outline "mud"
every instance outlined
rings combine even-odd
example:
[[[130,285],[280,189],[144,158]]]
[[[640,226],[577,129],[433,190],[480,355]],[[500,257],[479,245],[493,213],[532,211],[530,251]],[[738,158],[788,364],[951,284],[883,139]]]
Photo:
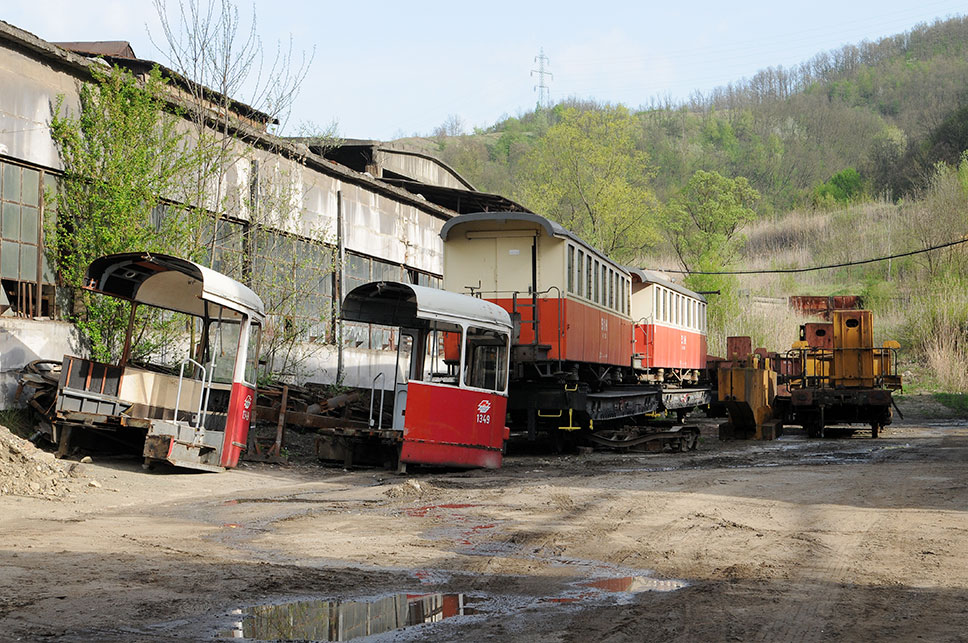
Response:
[[[798,431],[771,443],[717,441],[715,424],[705,424],[699,451],[671,454],[510,455],[501,471],[425,471],[399,476],[381,470],[249,464],[227,474],[145,473],[137,461],[117,459],[85,463],[71,493],[54,500],[40,493],[0,496],[0,628],[4,639],[81,641],[208,640],[232,633],[263,638],[254,627],[257,614],[286,614],[285,621],[311,622],[310,639],[327,640],[332,630],[367,632],[359,613],[391,615],[402,625],[367,640],[479,640],[491,638],[537,641],[675,641],[966,640],[968,625],[968,422],[956,419],[918,420],[907,418],[875,441],[861,433],[851,438],[810,440]]]

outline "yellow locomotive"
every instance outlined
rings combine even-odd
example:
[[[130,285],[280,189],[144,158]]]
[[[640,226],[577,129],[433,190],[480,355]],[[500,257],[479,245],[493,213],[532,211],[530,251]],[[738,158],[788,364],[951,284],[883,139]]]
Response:
[[[874,347],[872,312],[867,310],[834,310],[831,323],[808,323],[801,327],[800,339],[788,355],[796,365],[794,374],[788,381],[790,392],[790,423],[803,426],[810,437],[823,437],[826,427],[837,424],[870,424],[872,437],[877,437],[885,425],[891,424],[893,403],[892,392],[901,388],[901,380],[897,372],[897,352],[900,345],[895,341],[885,341],[881,347]]]

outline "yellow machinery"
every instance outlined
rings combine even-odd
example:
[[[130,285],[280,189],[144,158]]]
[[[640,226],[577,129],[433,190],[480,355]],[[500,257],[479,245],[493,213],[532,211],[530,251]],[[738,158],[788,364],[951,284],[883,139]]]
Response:
[[[719,426],[720,439],[760,439],[770,440],[779,437],[782,427],[781,422],[774,418],[774,402],[777,390],[777,374],[772,360],[762,348],[750,353],[751,342],[749,337],[730,337],[727,341],[728,362],[722,363],[717,371],[719,401],[727,408],[728,422]]]
[[[872,312],[865,310],[834,310],[831,323],[806,324],[802,327],[800,341],[795,344],[792,353],[799,362],[799,375],[790,379],[791,422],[803,426],[811,437],[823,437],[826,425],[860,423],[871,425],[872,437],[877,437],[881,429],[891,422],[893,401],[891,391],[901,388],[901,381],[897,373],[897,341],[887,341],[880,347],[874,348]]]

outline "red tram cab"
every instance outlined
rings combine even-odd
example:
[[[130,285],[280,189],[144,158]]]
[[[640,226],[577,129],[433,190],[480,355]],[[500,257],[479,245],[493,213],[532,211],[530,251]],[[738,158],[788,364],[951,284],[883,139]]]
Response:
[[[505,420],[507,407],[508,361],[512,324],[506,311],[490,302],[442,290],[395,282],[373,282],[355,288],[344,298],[342,316],[345,320],[397,327],[400,335],[393,388],[392,427],[372,426],[381,420],[370,419],[371,426],[399,445],[399,463],[409,464],[500,468],[504,443],[508,436]]]

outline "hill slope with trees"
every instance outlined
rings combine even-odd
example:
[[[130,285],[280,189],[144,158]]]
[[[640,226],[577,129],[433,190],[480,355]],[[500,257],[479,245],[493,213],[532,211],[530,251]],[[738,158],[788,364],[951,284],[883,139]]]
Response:
[[[460,122],[452,118],[425,142],[481,190],[508,195],[534,210],[558,220],[621,261],[654,268],[700,270],[707,266],[754,268],[802,267],[854,261],[930,247],[968,234],[968,165],[963,158],[968,140],[968,16],[919,25],[902,34],[818,54],[795,68],[767,68],[748,78],[678,104],[653,102],[639,109],[574,99],[513,117],[471,134],[460,134]],[[910,362],[926,365],[926,386],[968,392],[968,300],[963,293],[968,258],[963,245],[897,260],[818,272],[736,277],[690,275],[684,281],[695,288],[723,292],[711,300],[713,334],[753,334],[758,343],[781,349],[795,337],[796,318],[777,323],[778,310],[766,312],[750,304],[753,295],[783,297],[793,294],[862,294],[877,314],[879,330],[904,342]],[[701,224],[689,209],[706,215]]]

